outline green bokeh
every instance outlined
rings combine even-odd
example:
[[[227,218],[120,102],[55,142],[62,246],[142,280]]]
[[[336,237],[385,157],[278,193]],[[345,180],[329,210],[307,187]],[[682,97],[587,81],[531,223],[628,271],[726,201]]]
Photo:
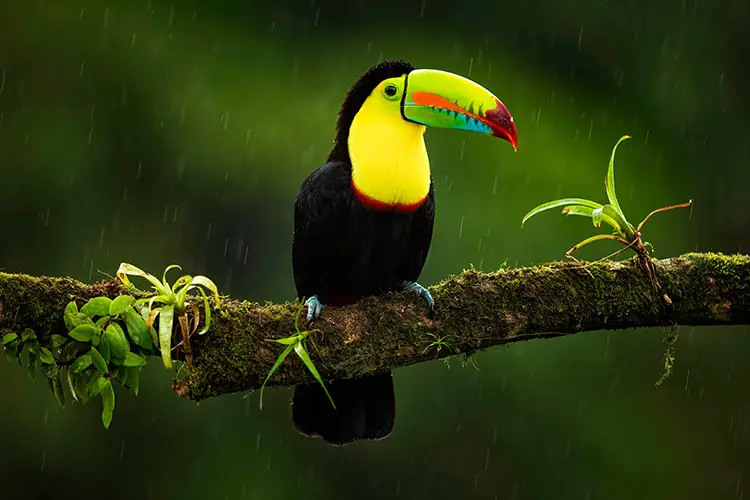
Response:
[[[634,136],[618,150],[617,179],[620,202],[632,222],[656,207],[694,199],[694,208],[656,216],[644,233],[662,257],[692,250],[749,251],[750,212],[744,207],[750,178],[746,52],[750,49],[747,2],[739,0],[639,2],[450,2],[276,1],[265,6],[252,2],[33,0],[0,5],[0,269],[96,280],[125,260],[155,272],[172,262],[215,279],[222,292],[249,299],[282,301],[294,296],[291,265],[292,204],[300,183],[329,153],[338,106],[350,84],[369,66],[384,58],[406,58],[417,66],[452,71],[472,78],[497,94],[515,115],[520,151],[483,136],[434,129],[426,135],[438,199],[435,237],[421,281],[427,285],[472,265],[484,270],[556,260],[593,229],[585,219],[546,214],[520,228],[520,219],[530,207],[559,196],[579,196],[604,201],[604,176],[611,147],[622,134]],[[495,349],[475,355],[478,370],[434,362],[395,371],[398,419],[394,434],[387,441],[336,448],[297,435],[290,420],[288,389],[267,390],[262,414],[255,394],[225,396],[197,406],[170,394],[170,375],[151,362],[137,398],[120,391],[111,430],[101,428],[97,405],[59,409],[44,383],[32,383],[20,368],[0,360],[0,468],[4,482],[1,498],[366,498],[734,499],[748,496],[750,436],[747,430],[748,328],[681,328],[675,377],[657,389],[663,350],[660,329],[592,333]],[[594,259],[615,248],[603,243],[581,252]]]

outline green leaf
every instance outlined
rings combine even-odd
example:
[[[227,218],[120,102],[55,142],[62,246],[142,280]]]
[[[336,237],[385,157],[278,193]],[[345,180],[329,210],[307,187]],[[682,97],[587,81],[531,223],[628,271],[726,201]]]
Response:
[[[99,377],[89,384],[89,396],[92,398],[101,393],[101,392],[106,386],[111,384],[108,378],[103,377]]]
[[[615,236],[607,234],[600,234],[587,238],[577,244],[568,251],[568,255],[575,251],[593,242],[603,240],[616,240]]]
[[[79,373],[87,368],[92,365],[92,358],[90,354],[83,354],[75,360],[72,364],[70,368],[73,373]]]
[[[28,357],[28,374],[32,381],[36,381],[37,358],[36,354],[32,352],[29,352]]]
[[[577,215],[592,218],[593,213],[593,209],[589,207],[579,206],[574,205],[572,206],[563,207],[562,213],[566,215]],[[617,221],[606,214],[603,209],[602,214],[602,222],[603,222],[609,225],[620,235],[622,235],[622,231]]]
[[[156,277],[148,273],[133,265],[123,262],[118,269],[117,275],[121,277],[127,275],[136,276],[144,278],[151,282],[155,289],[162,291],[162,285]]]
[[[40,361],[45,364],[51,365],[55,365],[55,360],[53,355],[51,351],[44,347],[40,347],[39,356]]]
[[[119,365],[125,359],[126,353],[130,351],[129,344],[121,327],[116,323],[110,323],[105,330],[104,335],[106,337],[110,350],[110,358],[113,363]]]
[[[29,328],[25,328],[22,334],[22,341],[26,342],[32,340],[37,340],[37,336],[33,330]]]
[[[159,346],[162,356],[163,363],[166,368],[172,368],[171,351],[171,341],[174,313],[174,306],[170,305],[163,305],[161,309],[158,320],[159,322]]]
[[[59,370],[55,372],[54,378],[51,378],[53,393],[56,400],[61,408],[64,408],[66,401],[64,389],[62,384],[61,377]]]
[[[163,274],[162,283],[163,288],[165,291],[169,291],[171,292],[172,290],[168,283],[166,279],[166,276],[169,271],[173,269],[177,269],[182,270],[181,266],[174,264],[170,264],[172,265],[167,266]]]
[[[579,198],[564,198],[542,204],[529,211],[522,219],[522,228],[526,221],[535,215],[544,211],[559,207],[562,207],[568,205],[579,205],[589,207],[593,209],[600,208],[602,205],[596,202],[590,200]]]
[[[606,190],[608,199],[614,210],[625,220],[626,220],[616,196],[614,176],[614,161],[617,148],[623,141],[632,138],[626,135],[620,138],[614,147],[611,154],[606,180]]]
[[[132,352],[127,352],[124,361],[121,366],[128,367],[135,367],[142,366],[146,365],[147,361],[142,357]]]
[[[335,404],[324,383],[320,375],[306,350],[303,342],[298,342],[294,347],[295,352],[305,365],[313,376],[319,383],[323,389],[327,396],[330,402],[334,409],[336,408]]]
[[[104,361],[108,363],[110,359],[111,355],[110,343],[105,335],[103,335],[102,340],[99,346],[98,345],[98,350]]]
[[[143,367],[127,367],[122,369],[125,374],[123,382],[127,385],[130,390],[137,396],[139,392],[139,374],[142,368]]]
[[[193,278],[190,289],[200,286],[204,287],[210,291],[213,295],[216,300],[219,300],[219,295],[217,287],[214,282],[207,277],[203,276],[197,276]]]
[[[70,301],[67,305],[64,311],[64,320],[67,330],[72,330],[78,324],[74,321],[77,316],[79,312],[77,305],[75,301]]]
[[[297,343],[301,341],[302,337],[298,334],[289,337],[278,339],[266,339],[266,340],[284,345],[292,345]]]
[[[9,344],[14,341],[18,339],[18,335],[15,333],[9,333],[5,335],[4,335],[2,339],[2,344],[5,345]]]
[[[98,316],[108,316],[112,300],[107,297],[96,297],[91,299],[81,308],[80,312],[91,318]]]
[[[107,362],[99,351],[94,347],[92,347],[89,354],[94,365],[99,372],[103,375],[108,373],[108,369]]]
[[[59,363],[64,364],[70,363],[80,355],[85,353],[90,350],[90,344],[82,342],[69,342],[62,347],[59,357]]]
[[[134,301],[134,297],[127,295],[120,295],[113,300],[111,304],[108,312],[110,316],[115,316],[119,315],[123,313],[129,308]]]
[[[264,388],[267,382],[270,378],[277,370],[281,365],[288,355],[290,354],[294,347],[293,345],[288,345],[282,352],[278,357],[269,372],[261,387],[260,396],[260,410],[264,409],[263,408],[263,396]]]
[[[81,325],[85,325],[96,326],[93,320],[84,314],[80,312],[76,312],[69,316],[67,322],[66,320],[66,325],[71,325],[67,328],[70,331]]]
[[[68,342],[68,338],[64,336],[56,334],[52,334],[54,335],[51,335],[51,344],[52,348],[56,350],[59,349]]]
[[[202,335],[206,333],[210,327],[211,319],[211,310],[209,302],[207,297],[205,293],[202,288],[198,288],[203,298],[204,310],[205,321],[204,326],[197,334]]]
[[[77,326],[71,331],[69,332],[69,336],[76,340],[80,342],[90,342],[93,336],[98,334],[98,330],[95,326],[86,324],[82,324]]]
[[[151,351],[154,347],[148,329],[146,322],[140,314],[139,315],[131,305],[122,313],[126,326],[128,335],[133,342],[135,344],[143,349]]]
[[[601,207],[592,210],[592,217],[593,225],[598,228],[600,227],[602,220],[603,212],[603,208],[605,207]]]
[[[115,396],[113,387],[109,379],[101,392],[103,406],[102,415],[102,420],[104,427],[108,429],[112,421],[115,404]]]

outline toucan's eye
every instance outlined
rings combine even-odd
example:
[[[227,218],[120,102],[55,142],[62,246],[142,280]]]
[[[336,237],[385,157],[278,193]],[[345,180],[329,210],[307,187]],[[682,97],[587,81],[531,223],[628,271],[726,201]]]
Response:
[[[392,98],[396,96],[398,92],[398,88],[394,85],[387,85],[384,89],[384,93],[386,97]]]

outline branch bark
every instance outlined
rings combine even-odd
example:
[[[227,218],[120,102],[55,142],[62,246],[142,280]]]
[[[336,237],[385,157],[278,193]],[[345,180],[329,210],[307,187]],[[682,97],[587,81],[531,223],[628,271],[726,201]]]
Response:
[[[589,265],[585,270],[580,263],[552,263],[484,274],[470,269],[429,288],[437,304],[435,320],[428,319],[424,302],[404,292],[366,299],[352,306],[325,309],[312,328],[307,348],[324,379],[347,378],[390,369],[521,340],[556,337],[579,332],[654,326],[750,324],[750,256],[694,253],[654,262],[662,290],[658,295],[635,258],[617,263],[608,261]],[[212,304],[212,327],[206,335],[191,337],[194,369],[176,386],[178,394],[197,400],[259,387],[283,347],[266,339],[286,337],[295,333],[294,325],[299,302],[265,305],[224,298],[220,304]],[[109,281],[88,285],[72,279],[0,273],[0,334],[32,328],[44,346],[52,333],[64,334],[63,309],[70,300],[78,300],[79,306],[92,297],[102,295],[113,297],[126,292],[117,281]],[[291,355],[269,381],[269,385],[291,385],[313,380],[298,358]],[[437,337],[451,345],[427,347]],[[672,303],[663,300],[661,293],[667,293]]]

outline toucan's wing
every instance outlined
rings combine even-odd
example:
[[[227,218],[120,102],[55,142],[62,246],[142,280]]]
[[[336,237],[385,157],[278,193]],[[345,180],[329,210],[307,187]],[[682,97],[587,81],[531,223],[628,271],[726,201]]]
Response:
[[[299,297],[309,297],[313,295],[327,295],[328,283],[336,280],[329,279],[329,273],[336,272],[341,254],[341,245],[349,239],[343,232],[347,230],[351,209],[352,194],[351,179],[351,165],[341,162],[329,162],[313,172],[303,183],[295,203],[294,212],[294,233],[292,249],[294,279]]]

